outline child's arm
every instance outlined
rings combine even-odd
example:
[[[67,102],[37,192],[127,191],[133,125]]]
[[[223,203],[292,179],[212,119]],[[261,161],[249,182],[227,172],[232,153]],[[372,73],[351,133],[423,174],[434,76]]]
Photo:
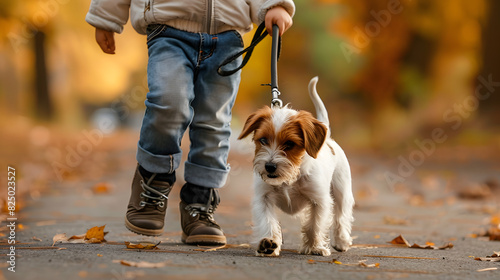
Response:
[[[86,21],[96,28],[95,35],[96,40],[101,49],[106,53],[111,54],[115,54],[115,48],[114,33],[120,33],[123,31],[123,27],[128,20],[131,0],[92,0],[90,6],[89,11],[86,16]]]
[[[115,54],[115,49],[114,32],[112,31],[108,31],[98,28],[96,28],[95,37],[98,44],[104,53],[111,54]]]
[[[272,28],[273,24],[279,25],[278,26],[280,31],[279,35],[282,36],[285,31],[289,29],[292,25],[293,23],[292,19],[290,15],[284,8],[280,6],[276,6],[268,10],[265,17],[265,24],[267,32],[271,35],[272,35]]]

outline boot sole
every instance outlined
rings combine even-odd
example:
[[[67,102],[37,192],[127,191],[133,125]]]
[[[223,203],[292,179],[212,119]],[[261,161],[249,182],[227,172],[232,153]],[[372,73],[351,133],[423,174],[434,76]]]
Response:
[[[225,245],[227,240],[225,236],[209,235],[200,235],[188,236],[184,233],[182,233],[182,235],[181,239],[183,243],[191,245]]]
[[[132,224],[125,218],[125,225],[127,229],[137,234],[139,234],[147,236],[158,236],[162,234],[163,233],[163,229],[156,229],[158,230],[152,229],[146,229],[135,226]]]

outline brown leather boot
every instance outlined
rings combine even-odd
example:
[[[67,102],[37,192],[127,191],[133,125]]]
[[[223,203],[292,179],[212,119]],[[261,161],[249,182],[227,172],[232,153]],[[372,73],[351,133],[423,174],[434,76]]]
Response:
[[[154,174],[149,178],[143,178],[137,167],[132,184],[132,189],[125,220],[126,227],[133,232],[140,234],[154,236],[160,235],[163,231],[164,223],[168,200],[168,195],[173,187],[170,184],[166,182],[154,180],[156,174]]]
[[[226,245],[226,238],[221,228],[215,221],[213,217],[214,212],[219,202],[219,198],[217,190],[211,189],[209,200],[209,203],[205,204],[201,204],[197,203],[189,204],[181,200],[179,207],[180,207],[181,219],[181,226],[183,230],[181,241],[191,245]]]

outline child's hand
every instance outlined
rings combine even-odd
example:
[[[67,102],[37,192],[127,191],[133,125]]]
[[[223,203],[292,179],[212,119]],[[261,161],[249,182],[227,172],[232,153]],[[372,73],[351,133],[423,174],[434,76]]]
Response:
[[[110,31],[107,31],[102,29],[96,28],[95,36],[98,44],[104,53],[111,54],[115,54],[115,49],[114,32]]]
[[[281,37],[283,33],[291,27],[293,22],[291,17],[288,13],[284,8],[280,6],[276,6],[276,7],[269,9],[266,14],[265,19],[265,24],[267,32],[272,36],[272,28],[273,24],[274,24],[278,25],[279,29],[279,34]]]

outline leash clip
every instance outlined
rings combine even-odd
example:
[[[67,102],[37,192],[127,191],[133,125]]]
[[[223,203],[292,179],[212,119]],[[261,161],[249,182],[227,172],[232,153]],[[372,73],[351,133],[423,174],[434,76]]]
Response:
[[[280,92],[277,88],[273,88],[272,91],[272,95],[273,97],[271,101],[271,107],[275,107],[282,108],[283,106],[283,101],[277,97],[282,94]]]

